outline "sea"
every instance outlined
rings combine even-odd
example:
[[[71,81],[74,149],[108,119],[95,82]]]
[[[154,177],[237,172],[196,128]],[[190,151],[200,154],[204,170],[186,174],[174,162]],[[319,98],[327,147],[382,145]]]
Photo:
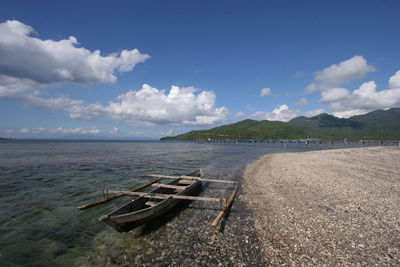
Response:
[[[244,166],[265,154],[306,151],[333,148],[327,144],[310,146],[297,143],[282,143],[198,144],[193,142],[141,141],[33,140],[8,140],[0,142],[0,266],[130,266],[134,265],[153,266],[184,265],[199,266],[223,264],[244,265],[268,263],[263,257],[259,240],[254,229],[254,220],[249,209],[240,197],[241,190],[230,214],[218,229],[211,228],[210,223],[221,208],[218,203],[200,202],[195,201],[179,206],[165,217],[126,233],[119,233],[97,219],[128,201],[132,197],[126,196],[86,210],[76,210],[78,206],[103,199],[103,189],[128,190],[150,181],[149,174],[181,175],[200,168],[204,170],[207,178],[233,180],[240,182]],[[199,196],[218,197],[227,197],[232,189],[229,184],[203,183],[203,189]]]

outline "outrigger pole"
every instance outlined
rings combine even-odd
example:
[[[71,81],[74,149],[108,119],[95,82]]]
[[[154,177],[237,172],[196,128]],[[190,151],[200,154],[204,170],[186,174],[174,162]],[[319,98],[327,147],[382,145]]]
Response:
[[[122,193],[115,196],[101,200],[85,205],[76,208],[79,210],[81,210],[93,207],[107,202],[120,197],[123,196],[128,195]],[[125,192],[132,192],[140,190],[158,182],[162,179],[160,178],[158,179],[156,179],[148,183]]]
[[[199,178],[191,176],[172,176],[162,175],[152,174],[148,174],[148,176],[153,177],[172,179],[183,178],[181,179],[192,180],[196,180],[210,182],[224,183],[235,184],[235,187],[230,196],[228,199],[220,199],[219,203],[225,203],[225,207],[221,210],[217,216],[211,224],[211,226],[216,227],[218,226],[222,218],[228,213],[232,206],[234,200],[236,196],[238,190],[238,186],[236,181],[219,180],[213,179]],[[190,199],[193,200],[202,200],[200,199]]]
[[[175,179],[180,178],[188,180],[194,180],[210,182],[225,183],[233,184],[237,184],[238,183],[234,181],[220,180],[213,179],[199,178],[192,176],[184,176],[186,175],[180,176],[172,176],[153,174],[148,174],[149,177],[154,177],[170,179]]]
[[[148,174],[149,177],[155,177],[158,178],[148,183],[130,190],[128,191],[104,190],[103,193],[105,192],[108,197],[109,192],[111,194],[116,194],[115,196],[102,200],[78,207],[77,209],[81,210],[96,206],[120,197],[128,195],[137,196],[148,198],[159,199],[166,199],[171,198],[185,200],[190,200],[205,201],[216,202],[225,204],[225,207],[221,210],[217,216],[211,224],[211,226],[216,227],[218,226],[222,218],[228,213],[232,206],[233,202],[238,190],[238,186],[237,182],[233,181],[200,178],[193,176],[173,176],[153,174]],[[163,179],[175,179],[179,178],[187,180],[196,180],[200,181],[222,183],[235,184],[235,187],[228,199],[220,198],[198,197],[184,195],[170,194],[163,194],[140,192],[135,192],[141,189],[145,188],[149,186],[161,187],[165,187],[177,189],[183,189],[185,186],[177,186],[161,184],[156,183]]]
[[[224,216],[224,215],[228,213],[231,208],[232,205],[235,197],[237,193],[238,189],[238,185],[236,185],[229,198],[226,202],[226,205],[224,209],[220,211],[220,212],[211,224],[211,226],[216,227],[217,227],[219,223]]]
[[[166,199],[171,198],[185,200],[192,200],[205,201],[214,202],[225,203],[226,200],[222,198],[218,198],[200,197],[189,196],[185,195],[167,194],[148,193],[142,192],[138,192],[122,191],[108,190],[105,192],[112,194],[124,194],[128,195],[137,196],[148,198],[159,199]]]

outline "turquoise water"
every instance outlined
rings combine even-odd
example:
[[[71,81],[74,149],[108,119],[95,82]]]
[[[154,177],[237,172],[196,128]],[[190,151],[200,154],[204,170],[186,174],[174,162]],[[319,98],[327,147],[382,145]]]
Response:
[[[215,145],[178,142],[100,141],[81,142],[77,141],[15,141],[0,144],[0,266],[22,265],[37,266],[62,265],[123,265],[123,261],[147,264],[157,263],[156,258],[149,260],[153,254],[157,256],[166,244],[158,243],[162,234],[179,248],[175,254],[183,256],[166,256],[157,262],[162,265],[176,261],[181,263],[194,248],[182,248],[182,242],[201,231],[208,231],[204,222],[216,214],[217,207],[210,210],[202,203],[191,204],[190,208],[181,212],[164,224],[157,225],[155,230],[146,228],[125,234],[118,233],[108,226],[97,221],[98,218],[129,199],[124,197],[100,206],[83,211],[77,211],[76,207],[103,198],[101,189],[127,190],[149,181],[147,173],[159,173],[169,175],[185,174],[195,169],[204,168],[208,177],[236,180],[240,179],[242,168],[249,162],[264,154],[286,151],[303,151],[305,146],[291,145],[287,147],[267,145]],[[216,186],[216,192],[206,189],[201,195],[208,196],[228,193],[228,189]],[[185,226],[185,235],[182,234],[182,222]],[[140,255],[147,253],[149,257],[144,258]],[[242,228],[237,221],[237,231]]]

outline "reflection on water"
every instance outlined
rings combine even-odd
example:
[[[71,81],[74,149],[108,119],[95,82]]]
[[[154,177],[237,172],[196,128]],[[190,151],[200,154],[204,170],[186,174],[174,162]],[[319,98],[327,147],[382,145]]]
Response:
[[[117,232],[108,226],[97,221],[99,217],[127,201],[130,197],[123,197],[84,211],[77,211],[76,207],[102,198],[101,189],[127,190],[149,181],[147,173],[160,173],[168,175],[180,175],[199,168],[205,169],[207,177],[235,180],[240,180],[241,172],[244,165],[264,154],[286,151],[303,151],[305,146],[294,145],[286,147],[267,145],[213,145],[189,143],[157,142],[100,142],[27,141],[21,142],[0,143],[0,265],[89,265],[160,264],[195,264],[199,265],[224,263],[241,264],[261,263],[265,261],[261,255],[257,238],[254,234],[252,217],[239,197],[235,203],[229,218],[226,222],[223,234],[208,225],[217,214],[220,207],[216,204],[201,202],[184,203],[169,214],[159,220],[123,234]],[[231,188],[224,184],[203,184],[204,190],[200,195],[213,197],[228,196]]]

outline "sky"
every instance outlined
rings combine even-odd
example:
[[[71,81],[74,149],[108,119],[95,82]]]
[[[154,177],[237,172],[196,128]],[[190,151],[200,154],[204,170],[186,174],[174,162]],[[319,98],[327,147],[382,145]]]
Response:
[[[158,138],[235,122],[245,119],[288,121],[297,116],[311,117],[324,112],[340,117],[348,117],[367,113],[373,110],[400,107],[400,0],[329,1],[235,1],[174,1],[34,1],[2,0],[0,14],[0,137],[27,138],[54,138],[90,136],[108,138]]]

